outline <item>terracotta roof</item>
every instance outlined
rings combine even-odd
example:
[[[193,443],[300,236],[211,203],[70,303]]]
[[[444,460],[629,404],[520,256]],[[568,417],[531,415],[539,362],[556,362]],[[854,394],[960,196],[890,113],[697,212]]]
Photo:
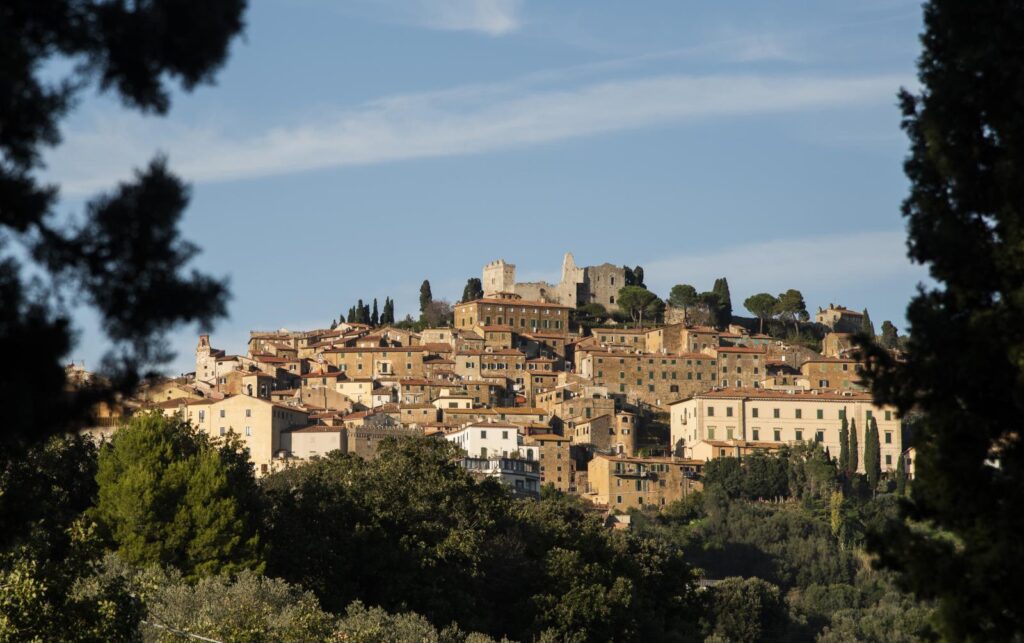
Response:
[[[346,429],[342,426],[312,425],[306,427],[281,430],[282,432],[295,433],[338,433]]]
[[[339,347],[328,349],[324,353],[347,353],[370,352],[422,352],[426,349],[422,346],[379,347],[376,346],[372,347]]]
[[[869,393],[856,391],[826,391],[820,390],[804,391],[800,390],[791,392],[758,388],[726,388],[722,389],[714,389],[692,395],[670,403],[669,406],[693,399],[699,398],[722,399],[761,399],[806,401],[823,400],[831,401],[872,402],[872,397]]]
[[[570,437],[562,436],[555,434],[537,434],[526,437],[526,440],[531,441],[569,441],[572,439]]]
[[[704,461],[671,457],[641,457],[595,453],[593,457],[616,462],[625,462],[645,464],[662,464],[691,465],[702,466],[706,464]]]

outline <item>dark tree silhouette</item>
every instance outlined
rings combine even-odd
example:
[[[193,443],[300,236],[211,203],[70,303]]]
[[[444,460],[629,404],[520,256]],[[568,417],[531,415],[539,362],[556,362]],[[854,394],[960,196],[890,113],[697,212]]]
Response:
[[[1018,1],[971,2],[936,0],[924,4],[923,52],[919,60],[920,93],[901,92],[903,127],[910,140],[910,154],[904,166],[911,188],[903,206],[909,232],[909,257],[928,267],[934,286],[923,286],[906,311],[910,330],[904,361],[896,361],[886,350],[863,338],[861,343],[867,358],[867,378],[876,401],[919,412],[915,477],[904,515],[935,528],[923,530],[900,524],[873,540],[883,563],[903,572],[903,580],[921,596],[938,599],[943,637],[952,640],[1013,640],[1024,632],[1024,550],[1018,541],[1024,530],[1024,451],[1020,420],[1024,415],[1024,268],[1024,96],[1024,11]]]
[[[170,82],[177,81],[186,91],[213,80],[214,73],[225,61],[231,40],[241,31],[245,0],[151,0],[133,3],[92,0],[6,0],[0,6],[0,348],[9,362],[20,366],[0,373],[0,401],[10,410],[0,437],[4,455],[46,436],[73,428],[97,401],[134,388],[140,373],[154,368],[170,357],[164,334],[176,324],[195,321],[205,325],[225,313],[226,283],[186,269],[197,248],[180,238],[177,225],[189,199],[188,188],[168,171],[166,162],[159,157],[126,182],[90,202],[81,221],[69,226],[52,216],[59,189],[37,179],[43,149],[60,143],[59,123],[74,104],[76,94],[94,82],[119,96],[126,107],[163,115],[170,107]],[[93,307],[113,345],[102,365],[105,383],[71,391],[66,385],[62,363],[75,343],[68,310],[70,302]],[[66,76],[54,82],[42,79],[41,66],[57,57],[74,62]]]
[[[484,294],[480,278],[473,277],[468,279],[462,297],[461,302],[468,302],[483,298]]]

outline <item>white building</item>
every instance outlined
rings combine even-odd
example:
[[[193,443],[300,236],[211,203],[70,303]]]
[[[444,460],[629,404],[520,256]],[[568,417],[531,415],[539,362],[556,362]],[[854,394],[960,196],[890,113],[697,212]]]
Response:
[[[519,458],[491,457],[484,458],[472,457],[465,457],[460,462],[461,466],[473,475],[484,477],[494,478],[511,489],[516,494],[532,496],[538,496],[540,483],[539,464],[536,460],[526,460]]]
[[[501,422],[478,422],[466,426],[458,430],[444,435],[446,439],[458,445],[472,458],[512,457],[535,461],[539,459],[539,447],[531,445],[524,445],[521,429],[517,425]]]

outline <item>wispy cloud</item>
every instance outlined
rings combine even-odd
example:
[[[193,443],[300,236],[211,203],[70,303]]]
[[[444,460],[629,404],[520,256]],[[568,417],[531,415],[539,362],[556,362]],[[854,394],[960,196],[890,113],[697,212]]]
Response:
[[[342,11],[353,12],[363,17],[391,23],[445,31],[464,31],[480,33],[492,36],[501,36],[514,33],[523,27],[523,0],[351,0],[346,4],[338,3],[336,8]]]
[[[494,36],[504,35],[518,30],[522,25],[522,18],[521,14],[522,4],[520,0],[420,0],[419,5],[424,24],[429,27],[444,30],[481,32]]]
[[[66,132],[65,141],[50,157],[50,175],[60,181],[67,195],[87,193],[126,176],[130,168],[144,164],[157,148],[168,153],[176,170],[188,180],[202,182],[261,177],[332,167],[366,165],[413,159],[465,155],[534,145],[624,130],[706,119],[848,107],[890,101],[895,90],[906,79],[887,75],[843,78],[807,76],[682,76],[674,75],[586,84],[570,89],[529,91],[518,85],[496,85],[390,97],[299,125],[273,127],[251,135],[229,136],[216,127],[185,126],[122,113],[98,115],[88,128]]]

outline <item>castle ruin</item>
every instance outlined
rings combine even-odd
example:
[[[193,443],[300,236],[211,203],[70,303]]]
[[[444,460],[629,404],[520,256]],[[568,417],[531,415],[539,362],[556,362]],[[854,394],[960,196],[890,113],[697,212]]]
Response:
[[[577,267],[571,251],[564,255],[560,281],[557,285],[546,282],[515,282],[516,266],[501,259],[486,264],[482,271],[482,283],[485,297],[491,297],[501,293],[514,293],[527,300],[542,301],[573,307],[596,302],[609,311],[615,310],[618,291],[625,285],[625,271],[623,267],[607,263],[595,266]]]

